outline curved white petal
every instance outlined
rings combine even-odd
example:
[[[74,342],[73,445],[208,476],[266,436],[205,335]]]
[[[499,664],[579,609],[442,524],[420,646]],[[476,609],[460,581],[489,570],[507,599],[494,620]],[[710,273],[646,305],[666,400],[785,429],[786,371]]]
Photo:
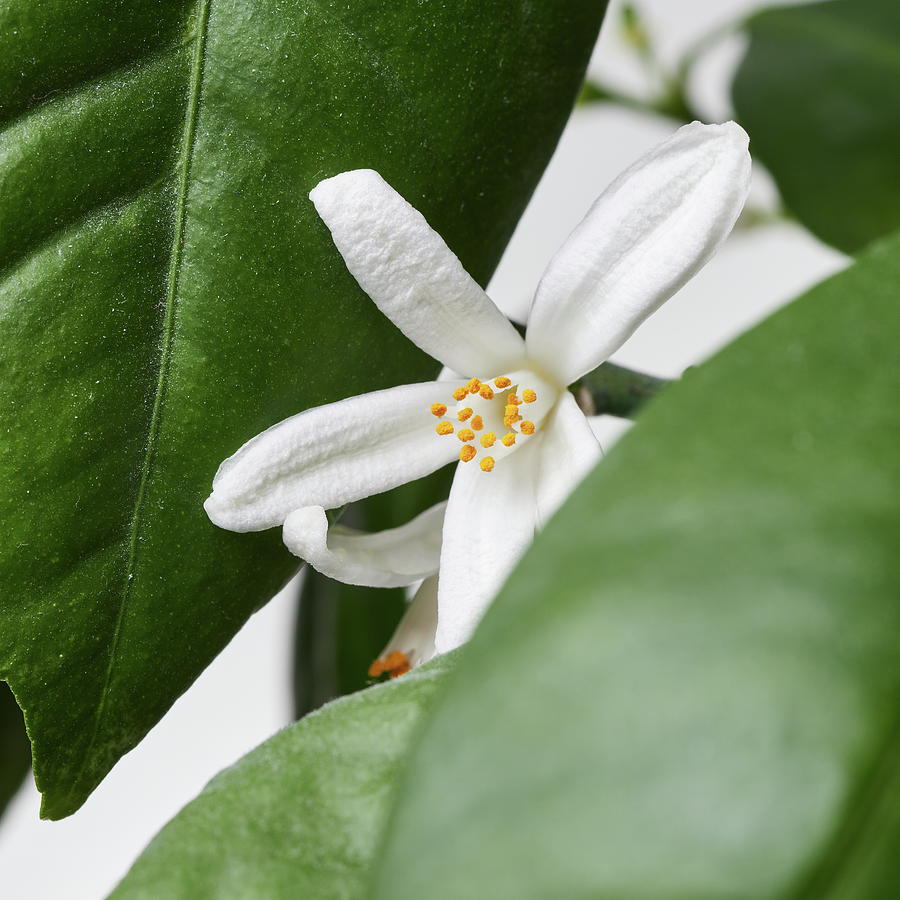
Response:
[[[572,394],[565,391],[542,429],[543,438],[540,445],[536,489],[537,513],[537,527],[542,528],[602,456],[600,445],[592,430],[590,421],[581,410]]]
[[[734,122],[719,125],[690,124],[683,127],[618,177],[596,202],[550,264],[538,288],[529,318],[526,341],[529,354],[567,385],[608,358],[650,314],[685,284],[709,259],[730,232],[744,204],[749,187],[750,165],[747,134]]]
[[[372,170],[364,169],[346,172],[320,182],[309,195],[318,212],[331,231],[335,243],[354,277],[383,313],[420,348],[455,371],[472,377],[480,372],[499,372],[522,359],[525,343],[508,320],[501,313],[423,216]]]
[[[452,486],[444,523],[438,595],[438,625],[435,643],[438,653],[448,652],[465,642],[471,635],[487,607],[533,539],[536,519],[535,484],[541,439],[538,438],[497,463],[493,471],[485,474],[475,463],[459,463]]]
[[[283,539],[288,549],[321,573],[342,583],[388,588],[408,586],[437,572],[440,558],[441,534],[446,503],[439,503],[402,526],[374,533],[365,533],[339,525],[330,528],[325,511],[321,506],[307,507],[292,512],[284,522]]]
[[[438,576],[432,576],[424,580],[412,599],[394,634],[382,653],[382,659],[394,650],[405,654],[412,666],[418,666],[428,661],[436,655],[435,638],[438,614]]]
[[[460,383],[428,382],[374,392],[305,411],[275,425],[249,441],[221,465],[213,482],[213,492],[204,504],[209,519],[221,527],[240,532],[260,530],[282,524],[293,510],[310,506],[333,508],[420,478],[458,457],[460,443],[451,435],[437,436],[430,404],[447,398]]]

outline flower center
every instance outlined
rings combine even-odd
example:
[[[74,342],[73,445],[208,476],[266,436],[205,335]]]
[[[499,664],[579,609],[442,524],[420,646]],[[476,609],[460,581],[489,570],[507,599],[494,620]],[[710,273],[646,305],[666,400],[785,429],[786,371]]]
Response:
[[[450,412],[452,402],[431,404],[430,412],[440,419],[435,428],[436,434],[448,439],[454,434],[462,444],[458,458],[463,462],[477,461],[482,472],[491,472],[498,461],[525,443],[537,433],[544,418],[556,400],[557,390],[534,372],[522,370],[486,380],[472,378],[467,385],[456,389],[451,396],[455,404]]]

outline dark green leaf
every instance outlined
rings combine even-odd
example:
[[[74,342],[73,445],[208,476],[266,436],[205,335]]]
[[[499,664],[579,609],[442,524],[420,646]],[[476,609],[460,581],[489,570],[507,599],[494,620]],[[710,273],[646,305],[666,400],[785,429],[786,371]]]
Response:
[[[430,705],[453,659],[447,655],[401,678],[335,702],[281,732],[221,774],[157,836],[111,896],[117,900],[197,900],[204,897],[225,900],[311,898],[318,900],[365,898],[369,867],[380,840],[396,778],[415,727],[424,710]]]
[[[30,747],[26,734],[22,714],[11,692],[5,683],[0,682],[0,816],[13,795],[18,790],[29,767],[31,759]]]
[[[667,900],[714,898],[894,900],[900,883],[900,731],[900,338],[900,237],[895,237],[666,389],[544,532],[509,582],[463,657],[406,770],[375,897],[617,898]]]
[[[753,152],[773,173],[787,205],[818,237],[849,253],[900,226],[900,4],[889,0],[829,0],[825,2],[765,11],[749,20],[750,46],[732,88],[738,117],[750,133]]]
[[[478,279],[487,279],[557,139],[577,90],[605,3],[581,0],[561,8],[517,0],[302,2],[298,0],[8,0],[0,10],[0,347],[0,418],[0,514],[6,530],[0,557],[0,676],[9,680],[26,710],[46,817],[58,818],[74,811],[121,755],[134,746],[247,619],[296,569],[276,534],[236,535],[213,528],[200,508],[218,463],[259,430],[308,406],[432,374],[434,365],[403,340],[359,290],[306,197],[321,177],[359,166],[375,167],[430,218]]]
[[[326,577],[308,567],[304,572],[296,623],[294,673],[295,714],[299,718],[328,701],[363,688],[372,681],[367,674],[370,663],[378,657],[392,635],[407,606],[404,589],[380,589],[340,583]],[[353,504],[341,518],[341,523],[362,530],[372,532],[399,526],[434,504],[448,498],[453,466],[438,471],[430,476]]]

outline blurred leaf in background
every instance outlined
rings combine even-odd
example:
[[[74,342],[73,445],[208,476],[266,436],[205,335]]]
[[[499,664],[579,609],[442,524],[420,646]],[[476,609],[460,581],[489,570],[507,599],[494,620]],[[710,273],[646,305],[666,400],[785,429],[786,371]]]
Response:
[[[27,738],[22,714],[11,692],[5,683],[0,682],[0,817],[10,800],[22,784],[24,776],[29,769],[31,758],[30,745]]]
[[[900,227],[900,4],[891,0],[829,0],[822,2],[762,11],[747,22],[751,42],[732,88],[737,117],[751,135],[752,153],[770,169],[789,209],[819,238],[846,252],[854,254],[870,242]]]
[[[6,432],[0,451],[0,512],[6,531],[0,558],[0,677],[9,680],[26,711],[45,817],[59,818],[76,810],[120,756],[136,744],[243,624],[297,569],[276,533],[238,536],[212,527],[201,508],[218,463],[260,430],[311,405],[433,375],[432,364],[403,339],[356,286],[306,196],[319,179],[349,168],[374,167],[426,215],[478,280],[488,279],[558,139],[583,75],[606,4],[593,0],[548,6],[523,1],[461,0],[423,6],[418,0],[298,3],[279,0],[74,0],[52,3],[10,0],[0,10],[0,343],[0,412]]]
[[[336,702],[284,730],[220,775],[157,836],[111,896],[111,900],[195,900],[200,897],[231,898],[309,897],[318,900],[361,900],[366,897],[370,865],[380,843],[394,785],[415,727],[434,699],[456,654],[448,654],[398,679]]]
[[[900,340],[900,238],[898,234],[743,337],[659,396],[537,540],[490,610],[428,719],[402,778],[374,896],[565,898],[895,898],[900,880],[900,779],[897,750],[900,697]]]

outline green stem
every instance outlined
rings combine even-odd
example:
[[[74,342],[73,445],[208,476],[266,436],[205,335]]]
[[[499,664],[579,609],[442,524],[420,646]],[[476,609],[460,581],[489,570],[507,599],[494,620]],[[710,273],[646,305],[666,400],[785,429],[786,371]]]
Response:
[[[570,389],[586,413],[593,415],[607,414],[623,418],[632,418],[646,402],[662,390],[670,381],[607,362],[586,375]]]

